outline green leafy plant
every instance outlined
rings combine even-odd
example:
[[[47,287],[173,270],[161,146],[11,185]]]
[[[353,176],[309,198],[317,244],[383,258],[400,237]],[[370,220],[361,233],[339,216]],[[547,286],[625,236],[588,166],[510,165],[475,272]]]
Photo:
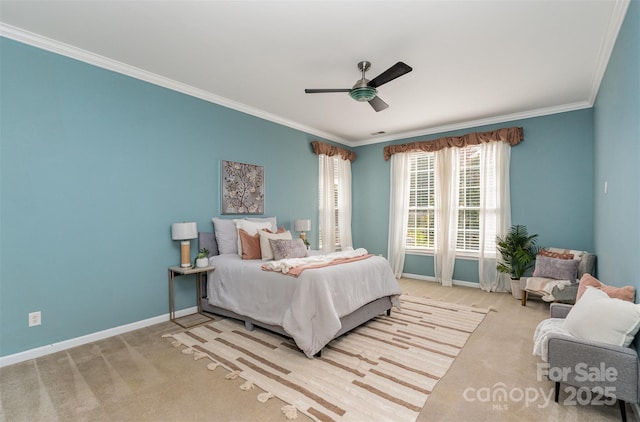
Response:
[[[524,274],[529,269],[534,265],[536,255],[539,249],[536,245],[537,234],[529,235],[525,226],[521,225],[513,225],[508,232],[503,236],[496,236],[497,247],[502,259],[497,265],[497,271],[510,274],[511,278],[518,281]]]
[[[197,255],[194,259],[194,262],[192,268],[195,268],[196,266],[196,262],[198,259],[207,258],[210,251],[208,249],[204,248],[200,249]]]
[[[198,259],[205,258],[207,257],[210,251],[208,249],[204,248],[203,248],[201,249],[200,249],[196,258]]]

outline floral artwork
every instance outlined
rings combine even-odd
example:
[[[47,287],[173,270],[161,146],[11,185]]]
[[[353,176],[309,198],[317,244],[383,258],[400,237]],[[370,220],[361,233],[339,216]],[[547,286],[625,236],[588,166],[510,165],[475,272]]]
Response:
[[[255,165],[222,160],[222,214],[264,214],[264,167]]]

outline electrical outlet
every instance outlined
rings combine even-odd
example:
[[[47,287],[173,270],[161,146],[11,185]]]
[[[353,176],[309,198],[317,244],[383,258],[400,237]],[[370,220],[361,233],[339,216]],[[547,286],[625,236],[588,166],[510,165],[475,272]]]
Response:
[[[41,325],[41,311],[35,311],[37,312],[32,312],[28,314],[28,319],[29,327],[32,327]]]

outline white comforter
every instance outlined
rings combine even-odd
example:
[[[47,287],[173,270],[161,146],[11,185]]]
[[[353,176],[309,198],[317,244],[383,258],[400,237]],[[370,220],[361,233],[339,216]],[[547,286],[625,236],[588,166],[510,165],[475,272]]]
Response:
[[[217,268],[208,274],[208,300],[211,305],[217,306],[251,318],[262,323],[281,326],[295,341],[298,346],[307,356],[312,357],[330,341],[341,328],[340,318],[381,297],[391,296],[394,306],[399,307],[400,288],[386,259],[376,255],[364,260],[317,269],[306,270],[297,278],[261,269],[262,260],[243,260],[236,254],[226,254],[210,257],[210,264]]]

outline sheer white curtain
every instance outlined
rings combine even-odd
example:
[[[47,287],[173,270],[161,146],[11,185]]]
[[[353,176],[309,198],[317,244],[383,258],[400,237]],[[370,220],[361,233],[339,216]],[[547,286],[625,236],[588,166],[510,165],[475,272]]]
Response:
[[[351,226],[352,218],[352,205],[351,200],[352,196],[351,189],[352,180],[351,175],[351,161],[343,159],[339,156],[334,156],[334,167],[336,172],[338,191],[338,229],[340,244],[340,249],[344,250],[349,247],[353,247]]]
[[[505,142],[489,142],[480,145],[480,178],[481,182],[480,197],[480,239],[478,264],[480,288],[484,290],[502,292],[510,290],[510,285],[504,274],[498,273],[496,269],[497,261],[496,236],[505,234],[511,225],[510,192],[510,158],[511,146]]]
[[[351,161],[342,159],[339,155],[331,156],[319,154],[319,228],[322,241],[321,251],[326,252],[332,252],[336,250],[336,230],[340,241],[340,248],[344,249],[352,246],[351,218],[352,214],[351,187]],[[337,223],[336,220],[336,205],[337,207]]]
[[[335,249],[335,227],[334,170],[332,157],[322,154],[319,157],[319,229],[322,240],[321,250],[324,252],[333,252]]]
[[[435,153],[436,160],[435,165],[436,170],[435,213],[436,230],[434,255],[435,275],[436,280],[444,286],[452,286],[452,279],[455,262],[458,224],[458,193],[459,177],[457,169],[458,165],[458,149],[454,147],[441,149]]]
[[[397,153],[391,156],[391,176],[390,197],[388,246],[387,257],[396,278],[401,277],[405,259],[406,239],[408,220],[410,177],[410,153]]]

